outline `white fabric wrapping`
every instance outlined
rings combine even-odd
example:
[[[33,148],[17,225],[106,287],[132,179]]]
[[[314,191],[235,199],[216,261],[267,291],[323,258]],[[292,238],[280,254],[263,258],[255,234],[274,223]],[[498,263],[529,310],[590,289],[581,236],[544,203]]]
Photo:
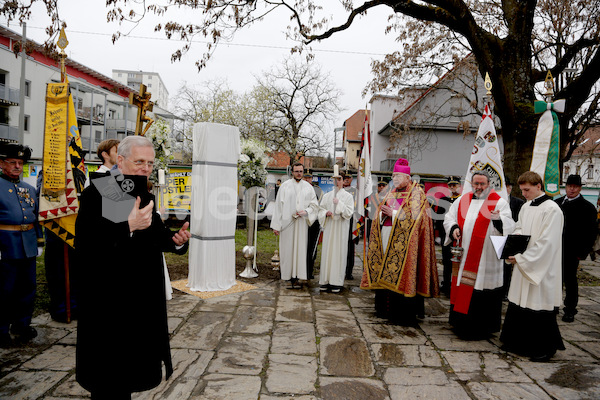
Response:
[[[354,211],[354,201],[352,196],[343,189],[336,192],[334,189],[323,196],[318,214],[318,219],[320,224],[323,229],[323,245],[321,255],[320,274],[319,284],[322,285],[330,284],[336,286],[343,286],[347,259],[348,246],[349,224]],[[336,206],[333,202],[333,198],[338,198],[339,202]],[[329,210],[334,214],[329,217],[325,216]]]
[[[190,241],[188,287],[194,291],[216,291],[230,289],[235,283],[235,232],[238,195],[237,164],[240,153],[239,131],[237,127],[227,125],[210,123],[196,123],[193,130],[193,156],[192,179],[191,230],[192,236]]]
[[[483,247],[475,284],[474,289],[479,290],[499,288],[503,286],[503,279],[504,261],[498,259],[494,248],[490,238],[491,235],[502,235],[499,231],[494,228],[492,220],[490,221]],[[462,233],[462,246],[464,249],[457,280],[457,285],[460,284],[465,263],[469,250],[469,246],[475,223],[479,212],[485,200],[472,200],[467,213]],[[500,198],[497,203],[495,209],[500,211],[500,215],[503,225],[503,236],[511,234],[515,228],[515,224],[513,220],[509,204],[504,199]],[[449,237],[451,228],[457,223],[458,210],[462,196],[453,203],[445,217],[444,222],[444,227],[447,233],[445,244],[447,245],[452,242]]]

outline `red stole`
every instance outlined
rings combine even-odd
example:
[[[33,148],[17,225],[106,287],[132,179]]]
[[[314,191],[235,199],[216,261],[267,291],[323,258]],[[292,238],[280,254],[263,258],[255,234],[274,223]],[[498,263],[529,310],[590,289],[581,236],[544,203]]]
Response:
[[[462,274],[460,284],[457,288],[457,277],[452,277],[451,302],[454,306],[454,311],[464,314],[468,313],[475,282],[476,280],[484,243],[487,233],[490,221],[490,214],[495,208],[500,196],[492,189],[487,198],[481,207],[474,225]],[[459,204],[457,218],[457,223],[462,233],[465,221],[465,217],[469,208],[474,194],[472,192],[462,196]]]

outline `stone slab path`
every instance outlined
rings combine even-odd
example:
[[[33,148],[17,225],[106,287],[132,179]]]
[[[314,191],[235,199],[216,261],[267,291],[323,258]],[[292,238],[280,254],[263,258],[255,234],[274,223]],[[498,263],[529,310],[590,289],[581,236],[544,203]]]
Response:
[[[341,294],[320,293],[316,280],[309,289],[287,289],[287,283],[275,281],[251,291],[204,300],[177,292],[168,305],[174,375],[154,390],[133,395],[136,400],[157,399],[207,399],[264,400],[287,399],[393,399],[600,399],[600,287],[581,287],[580,292],[580,311],[573,324],[559,323],[567,350],[559,352],[549,363],[536,363],[500,350],[497,335],[489,340],[469,342],[460,340],[452,333],[447,322],[449,302],[445,297],[426,300],[426,318],[415,328],[397,326],[375,317],[373,293],[358,288],[358,280],[348,281]],[[30,345],[0,350],[0,399],[45,399],[52,400],[87,399],[90,395],[74,381],[76,324],[63,324],[51,321],[48,314],[34,320],[39,335]],[[600,263],[587,261],[581,266],[593,275],[600,275]],[[361,265],[358,257],[354,277],[360,277]]]

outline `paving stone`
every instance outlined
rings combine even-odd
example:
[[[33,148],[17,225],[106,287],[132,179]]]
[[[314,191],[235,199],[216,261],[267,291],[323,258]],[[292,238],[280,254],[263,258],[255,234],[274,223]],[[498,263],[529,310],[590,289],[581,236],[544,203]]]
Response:
[[[456,382],[452,382],[442,386],[434,385],[428,386],[418,385],[412,386],[394,385],[390,385],[389,388],[392,400],[412,400],[416,399],[455,400],[470,400],[471,398],[460,384]]]
[[[362,307],[360,308],[353,308],[352,310],[358,322],[362,324],[365,323],[370,324],[368,323],[376,324],[387,323],[387,320],[382,318],[377,317],[375,312],[374,307]]]
[[[259,336],[239,335],[224,338],[224,343],[220,348],[215,359],[210,363],[209,372],[215,373],[253,375],[258,375],[262,371],[264,362],[269,348],[269,337],[263,335]]]
[[[369,351],[366,346],[366,342],[362,339],[350,337],[326,337],[321,339],[320,345],[321,365],[321,374],[339,376],[348,376],[365,377],[372,376],[375,371],[371,359]]]
[[[450,381],[446,374],[441,369],[429,368],[399,368],[393,367],[386,370],[384,374],[384,381],[389,385],[401,385],[405,386],[424,385],[448,385]]]
[[[317,350],[316,343],[315,329],[313,324],[309,323],[293,322],[280,322],[275,325],[273,330],[271,352],[275,354],[297,354],[304,355],[315,354]]]
[[[262,289],[260,290],[253,290],[246,292],[241,296],[240,301],[240,305],[247,305],[261,307],[275,307],[276,300],[275,295],[275,290]]]
[[[586,325],[579,325],[575,326],[571,325],[567,326],[561,326],[560,331],[563,340],[572,341],[578,341],[580,342],[585,341],[600,342],[600,330],[592,328]]]
[[[429,338],[435,347],[443,350],[456,351],[479,352],[495,352],[500,353],[501,351],[498,346],[486,340],[472,341],[466,341],[460,339],[454,335],[448,335],[444,334],[442,335],[430,335]]]
[[[600,342],[573,342],[573,344],[578,346],[581,347],[594,356],[598,358],[600,358]]]
[[[350,307],[346,298],[342,297],[338,294],[332,294],[328,293],[324,294],[320,293],[320,294],[314,297],[313,298],[314,309],[317,311],[322,310],[327,310],[346,311],[350,312]]]
[[[278,300],[276,318],[277,321],[313,322],[313,314],[310,297],[297,297],[288,295],[284,296],[280,295]]]
[[[258,334],[262,334],[270,332],[272,328],[275,308],[265,307],[239,306],[230,324],[229,331],[239,333]]]
[[[360,324],[365,338],[370,343],[386,343],[409,344],[418,344],[423,345],[427,343],[427,338],[418,330],[416,328],[393,325],[367,324]]]
[[[431,346],[425,345],[401,345],[389,343],[373,344],[371,346],[373,351],[375,362],[381,365],[388,366],[399,366],[438,367],[442,366],[439,354]]]
[[[424,331],[426,335],[455,335],[450,326],[448,322],[447,318],[441,320],[429,318],[422,323],[420,323],[420,328]]]
[[[200,312],[207,312],[230,313],[234,313],[236,309],[237,305],[236,304],[222,303],[207,303],[203,302],[196,307],[193,311]]]
[[[179,317],[168,317],[167,321],[168,323],[168,329],[170,334],[173,334],[175,331],[183,321],[183,318]]]
[[[67,376],[67,372],[59,371],[39,370],[41,371],[16,371],[11,373],[0,379],[0,399],[37,399],[43,396],[46,392],[60,381]]]
[[[552,357],[552,361],[562,361],[585,362],[594,362],[597,360],[587,352],[586,352],[566,341],[563,341],[566,349],[557,351],[555,355]]]
[[[75,346],[55,345],[26,362],[21,367],[25,369],[44,369],[56,371],[68,371],[75,368]]]
[[[349,311],[327,310],[316,311],[316,319],[317,331],[319,336],[347,336],[360,337],[362,334],[356,322],[353,314]]]
[[[214,352],[185,349],[176,349],[172,351],[172,359],[174,370],[173,375],[167,380],[163,379],[160,385],[149,391],[133,394],[132,400],[177,400],[186,399],[192,394],[196,392],[201,385],[201,377],[205,372],[208,364],[211,360],[214,354]]]
[[[367,308],[374,309],[374,307],[375,303],[374,298],[370,297],[369,298],[359,297],[348,297],[348,302],[349,302],[352,309],[361,308]]]
[[[80,397],[89,397],[90,393],[82,387],[79,384],[76,380],[75,373],[72,373],[71,376],[57,387],[52,394],[56,396],[64,396],[69,398],[73,396]]]
[[[184,324],[179,331],[171,340],[171,348],[185,348],[211,350],[215,349],[225,331],[231,317],[231,314],[212,312],[198,312],[192,314]]]
[[[526,361],[518,362],[518,366],[532,379],[554,398],[564,400],[587,399],[596,399],[600,398],[600,387],[598,383],[600,380],[600,367],[596,364],[590,364],[571,362],[561,362],[537,363]]]
[[[74,331],[69,333],[64,337],[56,342],[58,344],[69,345],[74,346],[76,345],[77,333],[78,332]]]
[[[204,391],[200,394],[193,393],[189,398],[191,400],[227,400],[231,399],[240,400],[255,400],[259,398],[259,394],[261,387],[261,377],[253,376],[218,374],[210,374],[203,377],[202,380],[205,384]]]
[[[467,383],[467,385],[477,399],[482,400],[492,399],[497,400],[512,400],[516,399],[523,400],[541,400],[552,399],[538,386],[533,384],[517,383],[477,382]]]
[[[260,400],[318,400],[317,397],[310,395],[301,395],[279,396],[274,396],[261,394],[260,396]]]
[[[320,380],[321,398],[324,400],[361,400],[365,399],[372,400],[386,400],[390,398],[382,382],[378,380],[355,378],[321,377]],[[261,400],[264,398],[261,395]]]
[[[178,317],[182,318],[186,316],[197,306],[202,302],[199,298],[190,295],[186,295],[167,301],[167,313],[169,317]]]
[[[267,390],[272,394],[276,393],[299,394],[309,394],[315,391],[315,386],[317,375],[317,362],[316,357],[295,355],[269,354],[269,365],[267,373],[266,386]]]

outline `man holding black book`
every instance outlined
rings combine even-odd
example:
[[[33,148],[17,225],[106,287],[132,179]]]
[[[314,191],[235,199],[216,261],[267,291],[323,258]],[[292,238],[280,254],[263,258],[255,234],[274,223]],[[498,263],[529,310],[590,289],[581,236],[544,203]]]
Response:
[[[530,357],[532,361],[547,361],[559,350],[565,349],[556,320],[555,308],[560,306],[562,295],[561,267],[563,216],[561,209],[542,189],[542,178],[535,172],[529,171],[519,176],[518,183],[522,193],[527,201],[522,207],[514,234],[531,235],[530,240],[526,250],[507,259],[514,267],[508,295],[509,303],[500,339],[504,343],[503,350]]]
[[[162,377],[162,366],[164,362],[167,379],[172,373],[166,307],[165,280],[162,251],[185,253],[190,235],[187,221],[176,234],[164,226],[154,207],[154,197],[148,192],[147,180],[154,166],[154,149],[149,139],[139,136],[129,136],[122,141],[118,148],[118,171],[93,180],[91,185],[83,191],[76,226],[75,248],[86,263],[81,265],[81,292],[77,338],[76,378],[82,387],[91,392],[92,399],[131,399],[131,393],[148,390],[160,384]]]
[[[472,174],[471,183],[473,191],[464,194],[452,204],[444,220],[444,227],[448,233],[445,245],[456,239],[465,250],[458,271],[453,272],[450,296],[451,306],[449,321],[457,335],[463,339],[472,340],[484,339],[500,330],[503,293],[503,261],[497,257],[490,235],[507,235],[513,232],[514,225],[509,204],[496,193],[490,186],[489,176],[485,172],[477,171]]]

